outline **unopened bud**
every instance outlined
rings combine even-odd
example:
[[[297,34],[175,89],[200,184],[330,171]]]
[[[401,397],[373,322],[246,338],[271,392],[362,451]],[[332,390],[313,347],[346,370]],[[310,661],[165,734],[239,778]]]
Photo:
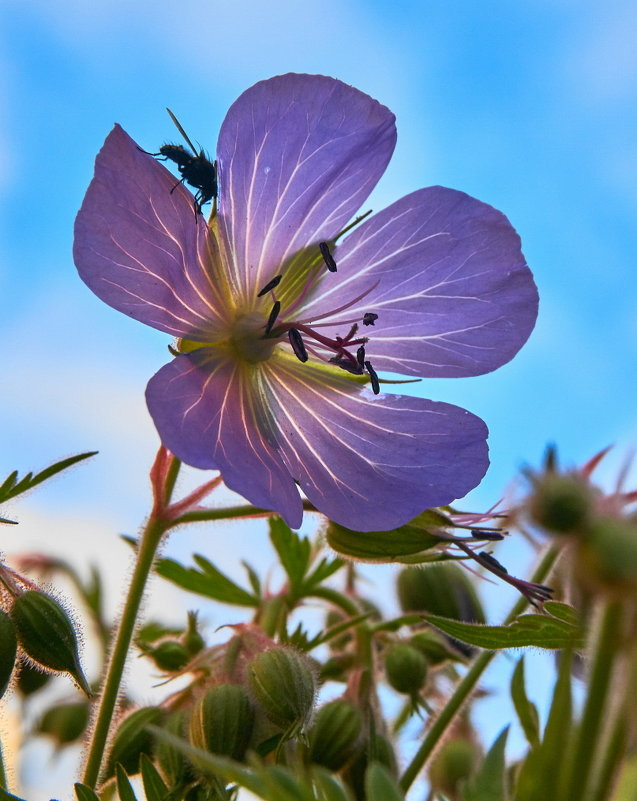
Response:
[[[139,760],[142,753],[151,756],[153,748],[153,738],[147,727],[151,725],[160,726],[165,713],[160,709],[155,707],[143,707],[134,711],[122,720],[116,731],[108,761],[107,776],[114,775],[116,763],[120,763],[129,775],[136,774],[139,770]]]
[[[421,653],[425,658],[428,664],[432,666],[440,665],[449,660],[455,660],[462,661],[465,657],[458,651],[454,651],[444,638],[436,632],[427,630],[428,631],[420,631],[409,640],[409,644]]]
[[[88,697],[93,695],[80,665],[77,639],[72,621],[59,603],[52,597],[38,590],[26,590],[14,599],[10,613],[16,629],[19,643],[29,657],[44,667],[50,670],[69,673]]]
[[[398,595],[402,611],[421,611],[459,620],[474,622],[486,622],[483,609],[473,586],[463,570],[452,564],[440,564],[424,568],[411,566],[403,569],[399,574],[397,582]]]
[[[315,701],[316,687],[314,672],[307,657],[291,648],[283,647],[273,647],[259,654],[251,660],[248,666],[247,675],[249,689],[269,720],[283,730],[300,729],[308,722]]]
[[[539,526],[554,534],[567,534],[581,530],[589,521],[593,507],[592,488],[584,479],[574,474],[563,474],[549,473],[536,480],[533,492],[527,501],[529,517]]]
[[[17,639],[14,625],[10,617],[4,610],[0,610],[0,699],[3,696],[10,682],[15,664],[17,653]]]
[[[254,724],[254,708],[244,687],[231,684],[222,684],[211,688],[196,704],[190,722],[189,733],[190,741],[194,746],[212,753],[230,757],[236,760],[242,760],[248,747]]]
[[[389,647],[385,655],[385,670],[389,684],[398,692],[412,696],[416,694],[422,689],[427,677],[427,661],[421,652],[408,643],[397,643]]]
[[[311,761],[334,771],[340,770],[358,750],[363,726],[363,717],[359,708],[345,698],[339,698],[327,703],[318,709],[309,736],[309,755]]]
[[[197,612],[192,612],[188,612],[188,627],[182,638],[183,643],[191,657],[200,652],[205,646],[205,641],[199,631],[198,626]]]
[[[588,526],[582,537],[577,543],[576,555],[578,576],[585,583],[613,594],[637,590],[637,521],[626,519],[606,517],[597,519]]]
[[[184,668],[190,659],[190,655],[185,645],[178,641],[174,640],[164,640],[156,646],[145,649],[145,655],[152,659],[156,666],[162,670],[168,672],[177,672]]]
[[[42,688],[49,682],[51,675],[32,665],[24,661],[20,667],[16,683],[19,693],[26,698]]]
[[[468,740],[455,739],[444,742],[431,764],[428,776],[432,789],[445,794],[451,799],[459,801],[458,791],[460,787],[472,773],[478,757],[477,748]]]
[[[80,738],[88,725],[89,715],[89,706],[87,701],[58,704],[45,711],[37,726],[36,733],[51,737],[59,747],[73,742]]]

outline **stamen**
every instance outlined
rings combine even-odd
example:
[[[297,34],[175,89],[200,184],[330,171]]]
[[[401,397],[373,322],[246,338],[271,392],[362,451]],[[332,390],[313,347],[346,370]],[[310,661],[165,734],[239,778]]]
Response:
[[[364,344],[357,349],[356,357],[358,365],[362,368],[364,367],[365,357],[365,349]]]
[[[354,375],[362,375],[363,371],[362,366],[350,358],[338,355],[330,359],[329,362]]]
[[[265,336],[269,335],[273,326],[277,319],[280,312],[281,306],[281,302],[277,300],[274,304],[265,327]]]
[[[363,315],[363,325],[367,326],[371,325],[373,326],[375,322],[378,318],[378,314],[368,312]]]
[[[373,392],[376,395],[380,393],[380,385],[378,377],[370,361],[364,361],[364,367],[366,368],[371,380],[371,384]]]
[[[314,323],[315,321],[331,317],[349,308],[360,301],[371,292],[379,285],[380,281],[376,281],[375,283],[359,295],[354,298],[343,305],[326,313],[309,318],[304,319],[298,322],[307,323]],[[287,310],[290,311],[298,305],[298,300],[294,305]]]
[[[282,278],[282,275],[278,275],[273,278],[258,292],[257,297],[261,297],[265,295],[272,290],[277,287],[280,282]]]
[[[302,337],[298,330],[294,328],[290,328],[288,331],[288,337],[293,350],[298,359],[302,362],[306,362],[308,360],[308,356]]]
[[[319,243],[319,248],[324,260],[328,270],[331,272],[337,272],[337,266],[335,261],[330,251],[328,244],[324,241]]]

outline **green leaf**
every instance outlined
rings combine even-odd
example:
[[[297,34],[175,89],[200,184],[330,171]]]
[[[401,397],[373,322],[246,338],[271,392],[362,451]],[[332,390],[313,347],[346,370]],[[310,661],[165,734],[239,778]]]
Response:
[[[171,559],[165,558],[158,561],[156,571],[159,575],[188,591],[226,603],[240,606],[257,607],[259,600],[256,596],[243,589],[222,573],[211,563],[202,556],[195,554],[193,558],[202,569],[188,568]]]
[[[527,740],[531,746],[537,746],[539,743],[539,719],[536,706],[528,699],[525,686],[524,656],[518,662],[512,676],[510,690],[512,699],[516,713]]]
[[[367,769],[365,776],[366,797],[367,801],[404,801],[404,796],[397,783],[392,777],[385,766],[378,762],[372,762]]]
[[[17,471],[14,471],[3,483],[0,487],[0,503],[4,502],[24,492],[45,481],[56,474],[79,462],[97,454],[97,451],[93,452],[89,452],[69,457],[51,465],[35,475],[30,472],[25,475],[20,481],[17,481]]]
[[[422,558],[422,553],[438,545],[441,540],[434,527],[431,531],[427,528],[429,517],[427,512],[408,524],[390,531],[356,532],[332,522],[329,523],[326,536],[328,544],[338,553],[349,558],[380,563],[401,561],[406,557],[415,557]]]
[[[309,540],[301,537],[291,530],[280,517],[272,517],[269,522],[270,528],[270,539],[288,576],[293,593],[298,593],[301,585],[310,563],[311,547]]]
[[[98,794],[91,788],[84,784],[78,782],[74,784],[75,792],[78,801],[100,801]]]
[[[140,758],[140,765],[146,801],[163,801],[170,792],[153,763],[147,754],[143,753]]]
[[[543,605],[543,610],[552,616],[574,626],[580,626],[580,617],[576,609],[569,605],[561,602],[553,601],[546,601]]]
[[[352,797],[350,793],[342,784],[335,775],[323,768],[318,767],[314,767],[312,771],[312,775],[318,796],[318,801],[352,801]]]
[[[508,625],[494,626],[466,623],[434,615],[423,615],[425,620],[448,635],[462,642],[488,650],[497,650],[532,646],[548,649],[579,648],[584,646],[584,637],[580,629],[556,618],[537,614],[527,614],[519,617]]]
[[[506,774],[505,751],[508,730],[508,726],[500,734],[487,754],[476,774],[466,783],[462,793],[462,801],[507,801],[508,797],[506,790]]]
[[[135,794],[125,770],[119,762],[116,766],[117,788],[120,801],[137,801]]]
[[[304,587],[305,591],[310,591],[320,584],[335,573],[345,565],[346,561],[340,558],[332,559],[323,558],[307,577],[304,583]]]
[[[261,597],[261,592],[262,590],[260,578],[256,572],[246,560],[242,560],[242,564],[247,573],[250,584],[254,593],[257,597]]]

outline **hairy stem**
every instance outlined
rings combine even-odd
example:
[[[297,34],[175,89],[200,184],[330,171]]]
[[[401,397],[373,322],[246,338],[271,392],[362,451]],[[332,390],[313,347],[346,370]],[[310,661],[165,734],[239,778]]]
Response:
[[[409,764],[400,780],[400,785],[404,792],[408,790],[429,758],[440,739],[453,721],[456,715],[470,696],[480,678],[497,653],[484,651],[477,657],[449,699],[428,731],[420,747]],[[553,566],[559,554],[559,549],[554,546],[546,551],[531,580],[540,584],[545,580]],[[528,605],[527,599],[523,597],[518,600],[505,620],[505,624],[510,622],[518,616]]]

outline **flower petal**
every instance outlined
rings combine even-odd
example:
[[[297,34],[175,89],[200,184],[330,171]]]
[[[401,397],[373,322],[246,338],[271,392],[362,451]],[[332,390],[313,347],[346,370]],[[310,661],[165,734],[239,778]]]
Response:
[[[459,407],[406,396],[386,395],[374,396],[366,390],[360,391],[345,379],[327,377],[307,365],[296,365],[290,361],[265,372],[264,385],[270,408],[276,420],[281,454],[290,472],[313,504],[333,521],[358,531],[388,530],[404,524],[428,507],[447,504],[464,495],[479,483],[488,466],[487,429],[482,420]]]
[[[242,495],[254,505],[279,512],[292,527],[299,527],[302,517],[302,505],[298,491],[268,434],[269,423],[254,396],[254,387],[248,379],[248,373],[212,348],[205,347],[190,353],[181,355],[159,370],[149,382],[146,393],[147,404],[163,444],[181,460],[192,466],[207,469],[219,469],[227,486]]]
[[[479,375],[491,371],[510,360],[527,339],[535,324],[538,304],[537,289],[521,252],[519,237],[504,215],[495,209],[463,193],[439,186],[415,191],[364,222],[332,251],[338,265],[338,275],[323,275],[317,300],[308,304],[301,316],[309,319],[340,306],[373,287],[372,291],[346,311],[346,318],[361,318],[366,311],[379,314],[374,327],[364,330],[371,338],[366,352],[376,368],[410,375],[451,377]]]
[[[242,94],[229,110],[220,132],[217,154],[220,184],[219,225],[228,247],[228,265],[236,280],[237,290],[245,298],[252,298],[298,252],[309,245],[336,235],[360,207],[383,173],[395,146],[396,134],[393,114],[385,107],[363,93],[337,80],[323,76],[288,74],[258,83]]]
[[[167,333],[200,341],[209,341],[223,306],[211,277],[211,265],[217,260],[216,245],[203,218],[195,215],[192,196],[165,167],[141,150],[117,124],[107,138],[96,160],[95,173],[75,222],[74,259],[81,278],[103,301],[127,315]]]

